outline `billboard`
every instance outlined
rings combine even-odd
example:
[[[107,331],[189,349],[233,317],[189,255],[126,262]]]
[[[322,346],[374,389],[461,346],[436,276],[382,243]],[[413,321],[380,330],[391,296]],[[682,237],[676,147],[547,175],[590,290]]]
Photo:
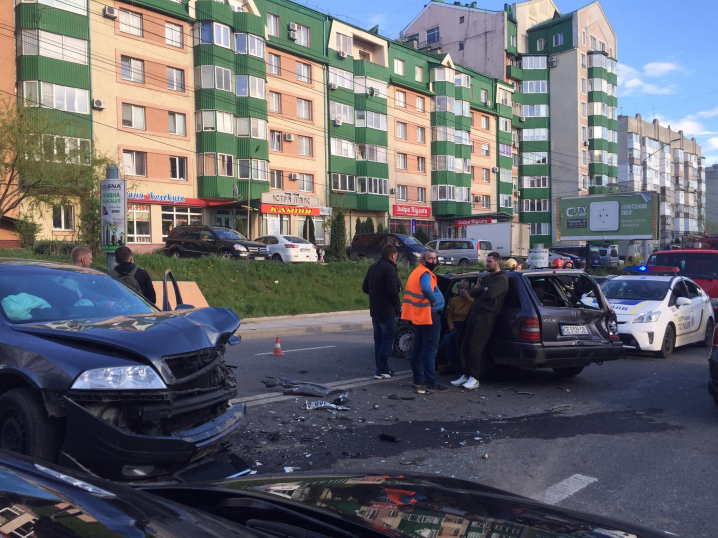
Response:
[[[654,192],[614,194],[566,197],[557,200],[557,240],[583,240],[656,239],[658,235],[657,225],[658,217],[658,194]]]
[[[106,179],[101,181],[100,192],[102,233],[101,238],[101,250],[105,252],[111,252],[124,245],[126,240],[127,197],[125,180],[119,179]]]

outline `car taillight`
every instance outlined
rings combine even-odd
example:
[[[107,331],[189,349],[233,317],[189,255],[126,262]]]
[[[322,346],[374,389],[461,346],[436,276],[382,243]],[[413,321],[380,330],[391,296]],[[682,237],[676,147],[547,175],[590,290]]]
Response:
[[[284,244],[285,248],[297,248],[299,247],[295,244]]]
[[[538,317],[530,317],[525,319],[521,328],[520,335],[521,340],[528,341],[537,342],[541,342],[540,326]]]

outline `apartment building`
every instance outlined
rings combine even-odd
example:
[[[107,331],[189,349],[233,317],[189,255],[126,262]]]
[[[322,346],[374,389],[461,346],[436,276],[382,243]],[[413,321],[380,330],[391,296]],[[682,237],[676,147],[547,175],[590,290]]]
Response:
[[[503,11],[484,10],[475,2],[465,4],[431,0],[403,31],[404,40],[416,43],[421,50],[439,50],[452,56],[456,62],[511,84],[514,90],[511,100],[504,98],[503,103],[511,106],[512,179],[514,188],[500,191],[510,193],[519,221],[531,223],[531,244],[550,244],[555,242],[556,200],[561,196],[605,192],[617,183],[617,43],[616,36],[599,3],[595,2],[563,15],[552,0],[531,0],[506,5]]]
[[[703,166],[703,172],[705,176],[706,190],[706,209],[705,213],[706,221],[706,230],[712,233],[716,233],[718,226],[718,163],[711,166],[705,166],[705,157],[701,159]]]
[[[651,122],[644,121],[639,114],[634,117],[619,116],[618,121],[618,182],[619,190],[627,192],[652,191],[660,193],[659,220],[659,240],[644,242],[623,242],[627,252],[643,252],[645,257],[651,252],[690,235],[702,235],[705,228],[706,204],[706,180],[705,159],[701,155],[701,148],[694,139],[686,139],[681,131],[674,131],[668,126],[661,126],[658,120]]]

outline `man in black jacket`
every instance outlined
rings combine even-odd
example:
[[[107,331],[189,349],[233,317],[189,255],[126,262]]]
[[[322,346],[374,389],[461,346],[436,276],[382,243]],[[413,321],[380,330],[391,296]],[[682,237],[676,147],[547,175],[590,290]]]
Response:
[[[133,257],[131,249],[123,246],[118,248],[115,252],[115,260],[117,264],[114,268],[109,270],[108,274],[128,287],[139,294],[144,296],[147,300],[154,304],[156,303],[156,295],[151,278],[147,271],[136,266],[133,262]]]
[[[387,244],[382,249],[382,257],[369,268],[362,287],[364,293],[369,294],[370,306],[370,314],[373,321],[375,349],[375,379],[389,379],[395,376],[388,366],[388,358],[392,352],[396,329],[396,320],[401,312],[400,292],[401,286],[396,265],[397,251],[395,245]]]

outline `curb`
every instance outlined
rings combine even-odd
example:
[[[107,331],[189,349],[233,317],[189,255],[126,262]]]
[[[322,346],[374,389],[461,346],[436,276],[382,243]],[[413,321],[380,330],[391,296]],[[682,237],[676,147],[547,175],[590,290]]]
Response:
[[[275,321],[291,319],[301,319],[316,318],[328,316],[359,314],[369,314],[370,310],[354,310],[352,311],[340,311],[332,312],[316,313],[293,315],[287,315],[271,317],[245,318],[241,319],[242,324],[262,322]]]
[[[277,337],[299,335],[317,333],[327,333],[347,331],[373,329],[373,323],[354,323],[352,324],[340,324],[324,326],[292,327],[268,329],[248,330],[243,331],[238,330],[235,334],[245,340],[272,337]]]

